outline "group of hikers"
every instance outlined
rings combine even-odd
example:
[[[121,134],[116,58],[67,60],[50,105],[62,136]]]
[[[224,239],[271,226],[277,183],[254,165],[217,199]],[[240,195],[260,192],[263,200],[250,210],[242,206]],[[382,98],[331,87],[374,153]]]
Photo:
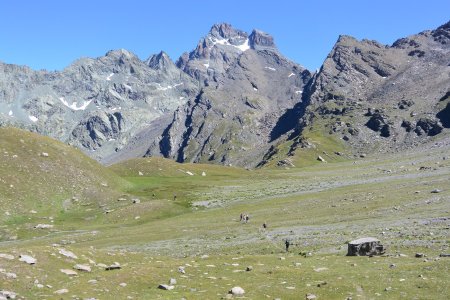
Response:
[[[240,223],[244,223],[245,224],[249,222],[250,217],[248,213],[241,213],[240,216]],[[284,245],[285,243],[285,248],[286,252],[288,252],[291,245],[294,245],[294,243],[288,239],[286,239]],[[268,226],[266,222],[265,221],[262,225],[263,230],[266,230]]]
[[[243,223],[248,223],[249,219],[250,219],[249,214],[245,213],[241,213],[240,216],[240,222]]]

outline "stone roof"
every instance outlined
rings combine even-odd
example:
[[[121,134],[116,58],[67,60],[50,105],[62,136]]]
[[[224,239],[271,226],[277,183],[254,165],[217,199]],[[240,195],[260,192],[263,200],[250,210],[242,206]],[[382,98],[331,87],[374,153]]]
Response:
[[[379,242],[379,240],[375,238],[371,237],[366,237],[362,238],[349,242],[349,244],[354,245],[356,245],[366,243],[375,242]]]

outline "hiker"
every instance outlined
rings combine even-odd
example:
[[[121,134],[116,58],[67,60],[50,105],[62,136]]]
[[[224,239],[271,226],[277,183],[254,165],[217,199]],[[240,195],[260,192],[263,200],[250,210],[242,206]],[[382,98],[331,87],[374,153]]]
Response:
[[[247,213],[245,216],[245,223],[248,223],[249,219],[249,215]]]
[[[173,200],[176,201],[177,197],[176,193],[175,195],[174,193]]]
[[[262,226],[264,229],[267,229],[267,225],[265,221]]]
[[[286,252],[288,252],[290,244],[290,242],[287,238],[285,242]]]
[[[242,222],[244,217],[243,213],[241,213],[240,216],[240,222]]]

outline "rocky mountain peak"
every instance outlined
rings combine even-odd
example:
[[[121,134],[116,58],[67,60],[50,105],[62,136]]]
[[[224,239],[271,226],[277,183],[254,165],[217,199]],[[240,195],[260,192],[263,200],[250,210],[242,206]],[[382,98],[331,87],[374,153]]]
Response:
[[[221,24],[216,24],[212,26],[208,35],[209,36],[221,39],[231,39],[237,37],[247,37],[247,33],[244,32],[240,30],[233,28],[230,24],[226,23],[219,23]]]
[[[207,35],[201,39],[194,50],[188,53],[183,54],[178,60],[176,64],[179,68],[193,77],[202,81],[208,78],[216,78],[225,72],[230,66],[236,62],[237,58],[245,52],[251,49],[248,35],[246,32],[233,28],[230,24],[224,23],[213,25]]]
[[[169,68],[176,67],[175,66],[173,62],[167,54],[163,51],[159,53],[151,56],[144,62],[151,68],[157,70],[164,70]]]
[[[256,50],[273,49],[271,50],[276,49],[276,44],[275,46],[274,40],[272,36],[262,31],[254,29],[250,35],[249,38],[249,43],[251,48]]]
[[[111,50],[107,52],[105,56],[112,58],[125,59],[131,59],[136,57],[136,55],[129,51],[125,49],[117,49],[115,50]]]

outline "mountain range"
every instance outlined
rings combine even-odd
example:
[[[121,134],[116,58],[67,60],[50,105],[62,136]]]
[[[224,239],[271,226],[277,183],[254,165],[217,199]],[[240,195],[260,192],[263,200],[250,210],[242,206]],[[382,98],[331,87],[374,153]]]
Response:
[[[273,163],[283,166],[290,164],[289,157],[302,155],[303,149],[318,148],[325,144],[335,151],[325,153],[328,157],[385,152],[396,152],[428,143],[437,143],[449,135],[450,121],[450,21],[440,27],[397,40],[391,45],[383,45],[375,41],[357,39],[341,35],[319,70],[313,72],[284,57],[277,47],[272,36],[256,29],[249,34],[224,23],[214,25],[206,36],[201,39],[193,51],[184,53],[175,63],[163,51],[143,61],[127,50],[113,50],[98,58],[81,58],[63,70],[53,72],[33,70],[27,67],[0,63],[0,126],[15,126],[46,135],[79,148],[92,157],[106,164],[110,164],[130,158],[148,156],[162,156],[181,162],[207,162],[251,168]]]

